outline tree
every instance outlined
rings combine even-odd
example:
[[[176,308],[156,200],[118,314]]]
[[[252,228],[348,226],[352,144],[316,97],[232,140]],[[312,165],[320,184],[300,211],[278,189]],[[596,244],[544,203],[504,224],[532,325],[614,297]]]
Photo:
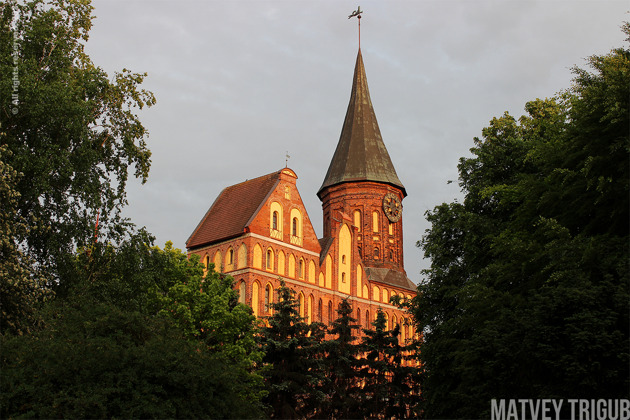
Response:
[[[22,334],[27,333],[35,326],[39,324],[37,310],[43,302],[51,297],[52,291],[46,287],[47,279],[38,272],[16,242],[15,237],[28,231],[32,225],[30,221],[18,216],[16,206],[19,195],[15,188],[19,175],[12,167],[5,162],[5,156],[10,153],[5,146],[0,146],[0,232],[2,236],[0,240],[0,332],[4,334]]]
[[[111,80],[102,69],[94,65],[84,50],[93,18],[89,0],[33,0],[25,2],[10,0],[0,5],[0,74],[13,76],[0,78],[0,96],[13,99],[0,104],[0,142],[12,153],[4,155],[5,162],[20,174],[15,185],[17,210],[15,217],[32,220],[34,227],[25,231],[16,231],[14,241],[24,247],[26,254],[37,262],[39,268],[48,270],[57,285],[76,247],[88,246],[94,239],[96,221],[98,217],[98,236],[110,240],[119,240],[127,227],[119,212],[126,201],[125,191],[129,168],[135,167],[135,176],[146,182],[150,165],[150,153],[145,142],[147,133],[134,111],[156,103],[152,93],[139,89],[145,75],[124,70]]]
[[[337,311],[338,317],[329,328],[329,333],[335,337],[324,342],[322,346],[325,356],[322,368],[326,379],[322,388],[326,395],[326,402],[323,406],[322,410],[317,413],[317,417],[334,418],[353,418],[360,410],[360,399],[362,392],[361,379],[358,373],[360,365],[359,360],[362,352],[357,342],[357,330],[359,330],[356,319],[352,318],[352,308],[348,300],[344,299],[340,303]]]
[[[429,418],[488,418],[491,398],[625,398],[630,386],[627,367],[629,363],[628,308],[629,297],[628,240],[629,137],[630,49],[615,49],[609,55],[592,57],[589,61],[594,73],[575,68],[574,87],[552,99],[530,101],[526,106],[527,115],[517,120],[508,114],[494,120],[482,131],[483,139],[475,139],[472,158],[462,158],[459,164],[460,184],[465,195],[464,203],[444,203],[426,214],[432,226],[419,244],[432,262],[411,306],[424,340],[420,349],[424,369],[421,383],[424,415]],[[630,35],[628,23],[623,28]]]
[[[319,345],[324,335],[324,326],[318,323],[308,324],[299,314],[299,302],[294,298],[295,292],[282,281],[277,291],[277,300],[270,304],[273,314],[265,320],[269,324],[261,329],[260,337],[261,347],[265,355],[263,359],[264,366],[262,372],[268,394],[264,401],[270,406],[269,414],[271,418],[302,418],[316,415],[317,409],[325,397],[320,388],[323,381],[321,365],[321,350]]]
[[[359,375],[363,382],[362,397],[359,402],[360,414],[365,418],[410,418],[411,410],[416,404],[419,392],[417,384],[418,368],[412,363],[408,364],[404,363],[411,358],[406,355],[406,348],[399,343],[400,326],[396,325],[393,329],[387,330],[387,318],[380,308],[372,325],[375,329],[363,329],[364,335],[360,346],[363,356],[359,363],[361,367]]]
[[[203,268],[196,260],[189,261],[183,253],[167,244],[164,250],[151,246],[152,238],[142,231],[115,248],[110,245],[95,246],[89,256],[85,251],[76,256],[65,296],[56,298],[44,306],[43,327],[28,335],[20,336],[7,335],[0,337],[2,348],[1,363],[3,393],[0,397],[2,418],[21,416],[36,417],[212,418],[259,418],[262,413],[262,379],[254,369],[261,356],[254,338],[254,320],[251,310],[237,302],[231,279],[212,272],[202,280]]]

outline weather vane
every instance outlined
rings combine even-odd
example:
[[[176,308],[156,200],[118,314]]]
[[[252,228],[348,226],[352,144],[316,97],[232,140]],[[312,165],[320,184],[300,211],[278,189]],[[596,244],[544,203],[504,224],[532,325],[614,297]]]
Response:
[[[356,16],[358,19],[358,24],[359,42],[359,50],[360,48],[360,20],[362,16],[360,15],[364,12],[362,11],[361,10],[359,5],[357,9],[358,10],[353,11],[351,15],[348,16],[348,20],[349,19]]]
[[[286,151],[285,158],[285,168],[288,167],[288,161],[290,157],[290,154],[289,156],[288,151]]]

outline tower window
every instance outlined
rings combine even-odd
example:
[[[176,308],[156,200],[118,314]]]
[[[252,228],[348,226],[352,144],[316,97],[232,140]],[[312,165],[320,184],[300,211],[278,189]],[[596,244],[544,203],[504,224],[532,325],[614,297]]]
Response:
[[[346,272],[342,273],[342,283],[345,283],[346,281],[346,273],[344,273]]]
[[[380,251],[378,247],[375,247],[374,250],[374,257],[375,259],[379,259],[380,257]]]
[[[374,211],[372,215],[372,229],[374,233],[379,232],[379,218],[380,220],[379,213],[376,211]]]
[[[354,225],[358,228],[358,232],[361,232],[361,212],[358,210],[354,210]]]

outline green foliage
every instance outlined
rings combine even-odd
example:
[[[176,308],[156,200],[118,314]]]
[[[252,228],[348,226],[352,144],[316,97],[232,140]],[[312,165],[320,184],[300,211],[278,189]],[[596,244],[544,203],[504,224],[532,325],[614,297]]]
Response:
[[[264,355],[263,362],[265,366],[262,371],[268,396],[264,399],[269,408],[269,417],[274,418],[303,418],[316,411],[324,397],[320,387],[324,373],[321,367],[320,343],[324,335],[323,325],[317,323],[307,324],[299,313],[299,301],[296,300],[294,291],[281,282],[281,286],[277,290],[277,300],[270,305],[273,314],[267,318],[268,325],[262,328],[260,334],[260,342]]]
[[[360,412],[364,418],[380,417],[385,418],[412,418],[411,411],[417,404],[419,392],[418,379],[419,368],[414,364],[405,362],[412,359],[409,350],[399,343],[400,326],[396,325],[392,330],[387,330],[387,319],[380,308],[372,325],[375,329],[363,329],[364,335],[360,347],[364,356],[359,362],[362,367],[360,373],[363,384],[360,402]]]
[[[433,262],[412,306],[419,329],[424,331],[421,355],[424,366],[422,382],[423,409],[427,418],[470,418],[489,417],[490,398],[627,398],[629,353],[629,240],[629,140],[630,50],[618,48],[605,56],[592,57],[589,61],[594,73],[576,69],[574,87],[556,98],[529,102],[526,106],[527,115],[517,120],[507,114],[492,120],[475,144],[472,157],[459,160],[460,184],[465,194],[464,203],[444,203],[426,215],[432,226],[419,244]]]
[[[6,156],[11,154],[5,146],[0,146],[0,235],[0,291],[0,332],[4,334],[10,333],[15,334],[27,333],[39,323],[37,309],[41,303],[51,297],[52,292],[46,285],[46,279],[32,264],[16,242],[16,236],[28,232],[31,227],[30,221],[17,215],[16,204],[20,194],[14,189],[20,175],[4,160]]]
[[[96,216],[100,213],[99,238],[120,239],[126,225],[119,212],[126,201],[125,189],[130,167],[135,167],[135,176],[145,181],[150,167],[150,153],[145,142],[147,133],[134,111],[155,104],[155,97],[149,92],[139,89],[145,75],[124,70],[110,79],[102,69],[94,65],[84,51],[92,21],[92,7],[88,0],[36,0],[21,2],[11,0],[0,5],[0,74],[13,76],[0,78],[0,97],[7,98],[18,97],[0,104],[0,143],[13,153],[4,156],[8,165],[20,174],[15,185],[17,205],[16,217],[29,218],[33,224],[31,229],[16,233],[15,242],[27,244],[26,253],[59,280],[75,248],[89,245],[94,235]]]
[[[261,356],[254,339],[254,319],[249,309],[237,303],[231,280],[214,273],[202,280],[203,268],[196,260],[189,261],[183,253],[168,244],[164,250],[150,246],[151,239],[145,232],[138,232],[119,247],[99,246],[76,257],[65,294],[48,303],[44,313],[44,327],[33,334],[17,337],[7,335],[2,338],[2,372],[3,376],[2,417],[71,417],[230,418],[261,417],[262,378],[253,371]]]
[[[352,318],[352,308],[348,299],[343,299],[337,310],[338,317],[331,325],[328,332],[334,337],[322,343],[322,350],[325,355],[323,362],[323,368],[325,372],[324,380],[321,386],[326,395],[325,403],[317,413],[317,417],[332,418],[354,418],[360,411],[360,401],[362,393],[361,377],[359,376],[361,351],[356,338],[359,328],[356,319]]]

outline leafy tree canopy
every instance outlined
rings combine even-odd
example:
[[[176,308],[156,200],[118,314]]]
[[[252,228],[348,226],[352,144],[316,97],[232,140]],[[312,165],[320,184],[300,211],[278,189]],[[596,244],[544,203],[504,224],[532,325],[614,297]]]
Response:
[[[15,184],[17,211],[15,217],[31,220],[33,228],[14,232],[13,242],[26,245],[25,252],[58,281],[75,247],[88,245],[93,238],[97,214],[100,220],[99,236],[107,240],[119,239],[126,228],[119,211],[126,202],[125,189],[130,168],[144,183],[148,175],[151,155],[146,144],[147,133],[134,111],[156,103],[152,93],[138,88],[146,75],[124,70],[111,78],[91,61],[84,49],[92,23],[92,7],[89,0],[35,0],[23,2],[10,0],[0,4],[0,74],[13,76],[0,78],[0,97],[4,98],[0,107],[0,142],[12,153],[3,153],[3,160],[18,173]]]
[[[211,272],[202,280],[203,268],[195,259],[189,261],[183,253],[168,244],[164,250],[150,246],[151,238],[143,231],[124,242],[120,247],[96,246],[90,254],[81,253],[75,259],[67,296],[50,301],[44,308],[44,326],[31,334],[20,336],[2,335],[2,355],[3,391],[0,403],[3,418],[19,416],[35,417],[214,418],[257,418],[261,416],[262,378],[254,372],[255,363],[262,359],[254,339],[254,319],[250,309],[238,303],[230,278]]]
[[[604,56],[589,58],[590,71],[576,68],[573,87],[554,98],[531,101],[525,107],[527,114],[517,120],[508,114],[493,119],[472,148],[473,157],[459,160],[460,184],[465,195],[464,202],[444,203],[426,214],[432,226],[419,244],[433,263],[412,306],[419,329],[425,332],[421,352],[424,368],[422,385],[423,407],[428,418],[488,418],[491,398],[624,398],[630,386],[628,375],[629,251],[629,140],[630,49],[621,47]],[[630,25],[624,24],[624,31],[630,35]]]

